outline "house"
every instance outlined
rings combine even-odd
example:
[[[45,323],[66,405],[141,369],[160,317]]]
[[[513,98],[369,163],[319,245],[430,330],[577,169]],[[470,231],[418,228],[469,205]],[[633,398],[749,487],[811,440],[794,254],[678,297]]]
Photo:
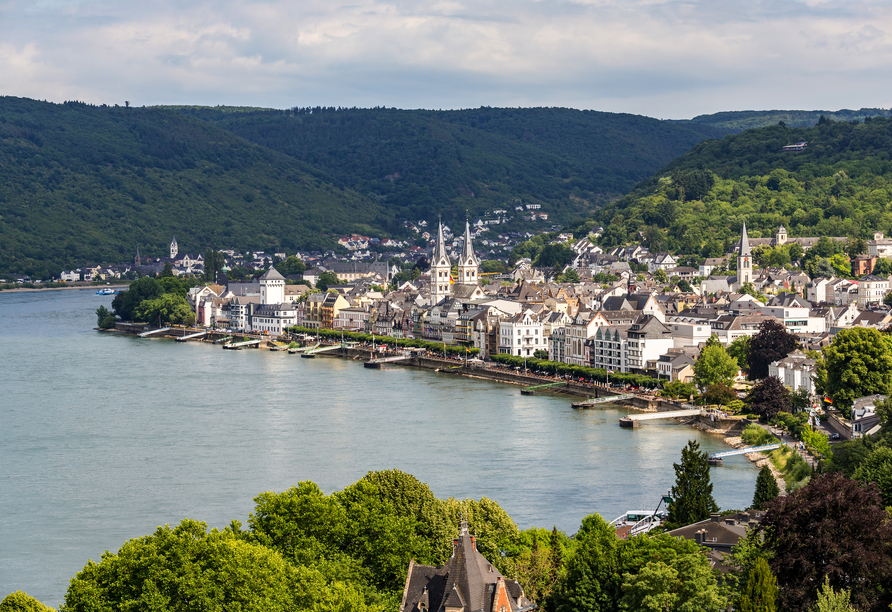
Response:
[[[548,351],[548,345],[544,334],[542,317],[530,309],[525,310],[511,317],[507,317],[499,322],[499,352],[517,356],[533,357],[536,351]]]
[[[769,376],[776,376],[787,387],[794,391],[802,389],[811,397],[815,392],[813,380],[816,370],[816,360],[810,359],[800,350],[794,350],[786,358],[770,363],[768,370]]]
[[[877,394],[856,399],[853,403],[850,415],[852,426],[852,437],[854,438],[877,434],[881,429],[880,419],[876,412],[876,403],[886,400],[886,396]]]
[[[458,538],[453,541],[453,553],[443,566],[416,565],[414,559],[410,561],[399,612],[530,612],[537,609],[537,605],[527,598],[520,584],[503,576],[477,549],[476,537],[469,534],[467,521],[462,521]]]
[[[742,539],[746,537],[748,529],[757,526],[765,514],[759,510],[751,509],[748,511],[725,515],[714,513],[708,519],[667,532],[671,536],[691,540],[708,549],[707,555],[714,569],[722,573],[732,572],[732,563],[725,563],[726,556],[730,554],[733,547]]]
[[[872,274],[868,274],[858,279],[858,295],[857,299],[859,307],[863,308],[867,308],[872,305],[882,303],[885,296],[890,290],[889,279],[878,276]]]

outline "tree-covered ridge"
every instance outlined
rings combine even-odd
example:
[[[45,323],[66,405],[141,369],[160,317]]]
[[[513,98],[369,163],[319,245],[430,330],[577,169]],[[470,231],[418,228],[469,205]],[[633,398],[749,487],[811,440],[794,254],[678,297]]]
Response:
[[[202,252],[209,246],[235,246],[242,249],[303,248],[334,245],[330,235],[366,229],[381,210],[380,206],[341,186],[335,187],[318,171],[290,157],[253,144],[209,123],[166,110],[90,106],[79,103],[53,104],[3,96],[0,100],[0,270],[50,277],[41,271],[53,272],[90,262],[131,260],[138,243],[143,256],[163,256],[173,234],[177,236],[181,252]]]
[[[476,216],[495,209],[510,209],[516,204],[541,204],[550,221],[564,222],[590,212],[597,206],[623,195],[638,182],[697,142],[726,134],[726,130],[683,122],[665,122],[641,116],[557,108],[508,109],[484,108],[455,111],[314,108],[248,113],[223,113],[211,108],[181,110],[191,115],[211,121],[257,143],[287,153],[319,169],[366,196],[387,205],[391,217],[380,224],[401,218],[435,220],[440,213],[447,222],[464,218],[467,210]]]
[[[892,113],[889,109],[873,108],[862,108],[858,110],[843,109],[836,111],[776,110],[756,111],[729,111],[697,116],[690,120],[695,123],[705,124],[728,129],[737,132],[749,129],[759,128],[784,122],[788,127],[810,127],[816,125],[822,116],[829,120],[846,122],[855,121],[862,121],[868,117],[876,117],[880,116],[888,118]]]
[[[825,121],[813,128],[789,128],[777,125],[701,143],[634,189],[629,195],[606,207],[594,217],[605,225],[604,243],[609,245],[641,240],[653,250],[666,250],[709,257],[721,256],[738,240],[744,219],[751,238],[771,237],[782,224],[791,236],[830,236],[870,238],[876,229],[888,233],[892,230],[892,212],[887,207],[892,198],[892,120],[877,118],[859,124]],[[802,153],[781,152],[784,145],[805,141],[809,144]]]

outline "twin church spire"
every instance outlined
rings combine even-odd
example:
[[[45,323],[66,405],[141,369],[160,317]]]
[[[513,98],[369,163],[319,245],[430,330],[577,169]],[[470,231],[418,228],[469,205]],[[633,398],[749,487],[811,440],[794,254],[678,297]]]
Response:
[[[432,257],[430,270],[432,303],[438,303],[443,299],[452,295],[452,263],[446,250],[442,220],[439,224],[437,240]],[[461,253],[458,260],[458,275],[454,282],[461,284],[475,285],[478,283],[479,261],[474,253],[469,224],[466,220],[466,226]]]

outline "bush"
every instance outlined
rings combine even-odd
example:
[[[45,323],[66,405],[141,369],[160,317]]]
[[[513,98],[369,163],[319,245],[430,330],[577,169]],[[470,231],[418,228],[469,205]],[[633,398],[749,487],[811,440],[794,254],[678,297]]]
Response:
[[[778,438],[757,424],[749,424],[742,433],[741,437],[744,442],[752,446],[757,446],[774,443],[779,441]]]

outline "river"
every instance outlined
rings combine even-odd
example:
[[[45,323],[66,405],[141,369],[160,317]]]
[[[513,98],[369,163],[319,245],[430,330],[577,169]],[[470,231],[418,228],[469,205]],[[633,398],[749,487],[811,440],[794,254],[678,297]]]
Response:
[[[566,395],[521,396],[518,387],[405,367],[368,371],[360,362],[322,357],[312,360],[265,350],[222,351],[218,346],[95,332],[95,309],[112,301],[89,290],[46,290],[38,292],[0,293],[0,571],[0,597],[20,589],[55,607],[61,604],[70,578],[90,559],[99,560],[104,550],[116,551],[124,541],[190,517],[220,528],[235,518],[245,523],[256,495],[264,491],[282,491],[302,480],[313,480],[328,493],[343,488],[371,470],[399,468],[428,483],[437,497],[493,498],[523,527],[537,526],[575,532],[586,513],[599,512],[609,520],[630,509],[651,509],[675,480],[672,465],[689,439],[697,439],[706,451],[727,450],[720,439],[672,421],[647,422],[634,431],[619,428],[618,419],[628,411],[616,406],[574,411]],[[722,508],[744,508],[751,502],[757,471],[744,457],[734,457],[712,470],[715,498]]]

